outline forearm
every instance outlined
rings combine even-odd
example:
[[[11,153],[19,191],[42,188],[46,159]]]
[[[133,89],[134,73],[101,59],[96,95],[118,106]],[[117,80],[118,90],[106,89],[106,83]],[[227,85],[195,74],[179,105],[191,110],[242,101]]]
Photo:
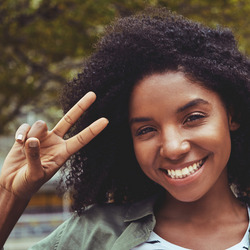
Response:
[[[27,205],[29,201],[30,200],[21,199],[17,197],[13,194],[5,189],[1,186],[0,187],[0,249],[2,248],[4,244],[16,223],[22,214]]]

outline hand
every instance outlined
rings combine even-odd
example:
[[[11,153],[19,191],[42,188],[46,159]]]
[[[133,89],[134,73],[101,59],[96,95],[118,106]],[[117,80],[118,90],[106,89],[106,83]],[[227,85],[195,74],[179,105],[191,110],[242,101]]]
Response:
[[[46,182],[55,174],[70,156],[76,152],[90,141],[105,128],[108,123],[107,118],[101,118],[70,139],[64,140],[63,137],[69,129],[79,118],[88,107],[95,101],[96,97],[93,92],[89,92],[60,120],[53,130],[49,131],[45,122],[39,120],[30,127],[27,123],[20,126],[16,133],[16,140],[12,148],[7,156],[3,165],[0,177],[0,184],[3,188],[12,193],[19,198],[28,199]]]

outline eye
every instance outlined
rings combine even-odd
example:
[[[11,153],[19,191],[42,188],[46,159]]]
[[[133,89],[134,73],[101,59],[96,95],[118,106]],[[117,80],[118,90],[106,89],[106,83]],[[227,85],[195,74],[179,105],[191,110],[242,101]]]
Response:
[[[194,113],[190,115],[189,115],[184,122],[184,124],[186,123],[190,123],[194,122],[199,121],[204,118],[207,117],[202,113]]]
[[[156,129],[152,127],[142,127],[144,128],[140,128],[136,133],[136,136],[140,136],[148,134],[152,132],[156,131]]]

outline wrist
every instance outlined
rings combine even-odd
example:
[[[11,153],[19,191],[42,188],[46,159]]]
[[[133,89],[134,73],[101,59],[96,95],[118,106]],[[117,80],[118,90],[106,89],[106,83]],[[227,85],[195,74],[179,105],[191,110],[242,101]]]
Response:
[[[26,199],[18,197],[14,194],[6,189],[0,185],[0,215],[1,213],[0,220],[0,250],[4,244],[13,228],[25,209],[28,204],[30,199]]]

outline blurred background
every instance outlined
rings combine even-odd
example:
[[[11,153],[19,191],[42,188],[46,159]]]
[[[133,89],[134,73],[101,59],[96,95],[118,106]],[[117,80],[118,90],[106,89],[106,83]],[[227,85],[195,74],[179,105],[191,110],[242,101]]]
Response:
[[[93,50],[94,44],[103,33],[105,28],[114,18],[125,16],[150,6],[163,6],[186,17],[199,21],[213,27],[219,25],[226,26],[232,29],[238,41],[240,50],[246,54],[250,55],[250,0],[244,0],[17,0],[0,0],[0,168],[14,140],[14,134],[17,127],[24,122],[31,124],[38,119],[44,119],[50,128],[59,120],[62,115],[59,102],[59,97],[63,84],[74,77],[81,70],[82,62]],[[46,236],[68,217],[70,213],[70,199],[68,194],[59,194],[57,189],[60,173],[51,180],[35,195],[13,231],[5,246],[5,250],[11,249],[26,249],[31,245]]]

